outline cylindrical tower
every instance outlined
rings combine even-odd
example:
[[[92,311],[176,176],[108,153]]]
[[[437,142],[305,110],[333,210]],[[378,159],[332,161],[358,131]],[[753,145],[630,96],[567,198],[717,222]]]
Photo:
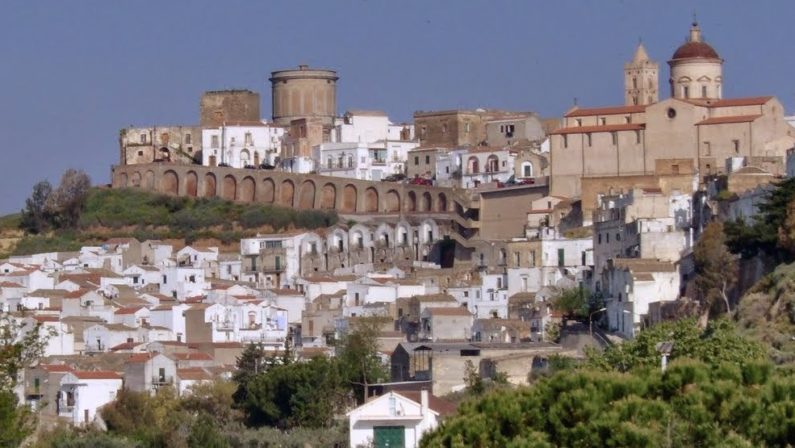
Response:
[[[722,67],[723,61],[715,50],[702,39],[700,27],[695,21],[691,27],[690,34],[688,40],[676,50],[669,62],[671,75],[669,80],[672,97],[682,99],[722,99]]]
[[[289,125],[292,120],[304,118],[320,118],[323,124],[332,125],[336,114],[336,83],[338,78],[336,71],[331,70],[310,68],[306,65],[301,65],[296,69],[275,71],[271,73],[272,93],[272,118],[275,124],[284,126]]]

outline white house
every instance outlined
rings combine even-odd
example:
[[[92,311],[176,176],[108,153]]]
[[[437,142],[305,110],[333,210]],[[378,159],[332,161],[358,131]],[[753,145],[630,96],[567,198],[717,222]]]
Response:
[[[429,397],[428,391],[424,390],[418,394],[414,392],[389,392],[374,399],[358,407],[347,414],[349,421],[350,448],[355,448],[361,446],[394,447],[414,448],[418,447],[423,434],[434,429],[439,425],[441,416],[450,412],[451,405],[433,397]],[[419,401],[407,397],[419,395]]]
[[[173,266],[171,267],[165,267],[161,269],[162,278],[160,284],[160,293],[181,300],[187,297],[202,295],[205,289],[209,286],[205,281],[205,273],[204,268],[188,266]]]
[[[58,416],[66,419],[75,426],[88,426],[94,422],[98,409],[114,400],[123,383],[122,376],[115,372],[107,371],[72,371],[62,376],[60,390],[56,400],[56,407]]]
[[[517,155],[506,148],[474,147],[461,155],[463,164],[461,176],[461,186],[464,188],[474,188],[484,183],[495,182],[505,182],[514,174],[514,162]]]
[[[223,164],[236,168],[244,168],[248,166],[258,167],[263,164],[274,165],[278,156],[285,131],[283,127],[274,126],[263,122],[240,125],[232,125],[215,128],[205,128],[202,132],[202,165],[207,166],[217,166]]]

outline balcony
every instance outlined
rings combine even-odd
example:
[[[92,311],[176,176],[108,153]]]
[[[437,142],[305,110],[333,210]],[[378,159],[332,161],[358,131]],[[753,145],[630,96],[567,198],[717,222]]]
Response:
[[[152,377],[152,382],[151,382],[154,387],[160,387],[164,386],[173,385],[174,381],[173,376],[156,376]]]

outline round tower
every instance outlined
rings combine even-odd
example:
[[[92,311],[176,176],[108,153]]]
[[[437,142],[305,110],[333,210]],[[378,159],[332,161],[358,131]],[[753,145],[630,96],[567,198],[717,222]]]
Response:
[[[289,125],[292,120],[304,118],[319,118],[324,125],[332,125],[336,114],[336,83],[338,78],[336,71],[323,69],[314,69],[304,65],[299,65],[298,69],[281,70],[272,72],[269,80],[272,84],[272,118],[275,124],[285,126]]]
[[[687,41],[676,50],[669,61],[671,96],[675,98],[686,99],[720,99],[722,95],[722,67],[723,61],[715,50],[703,40],[698,22],[693,21]]]

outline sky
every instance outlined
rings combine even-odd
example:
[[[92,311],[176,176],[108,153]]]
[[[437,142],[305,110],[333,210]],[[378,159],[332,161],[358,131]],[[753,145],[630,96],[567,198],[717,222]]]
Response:
[[[244,87],[261,93],[263,118],[270,118],[269,72],[302,64],[338,70],[338,113],[351,109],[384,109],[395,122],[410,121],[414,111],[484,107],[537,112],[544,117],[558,117],[573,105],[596,106],[623,104],[623,64],[630,59],[640,39],[651,57],[659,62],[661,99],[667,97],[667,60],[686,37],[695,11],[705,38],[724,59],[724,97],[776,95],[790,114],[795,112],[795,65],[789,37],[795,2],[789,0],[752,2],[741,0],[690,1],[596,0],[572,1],[489,0],[367,1],[296,0],[290,1],[66,1],[4,0],[0,4],[0,215],[20,210],[34,183],[46,179],[55,184],[67,168],[84,169],[96,184],[108,183],[111,166],[119,161],[118,132],[126,126],[197,124],[199,100],[202,91]]]

